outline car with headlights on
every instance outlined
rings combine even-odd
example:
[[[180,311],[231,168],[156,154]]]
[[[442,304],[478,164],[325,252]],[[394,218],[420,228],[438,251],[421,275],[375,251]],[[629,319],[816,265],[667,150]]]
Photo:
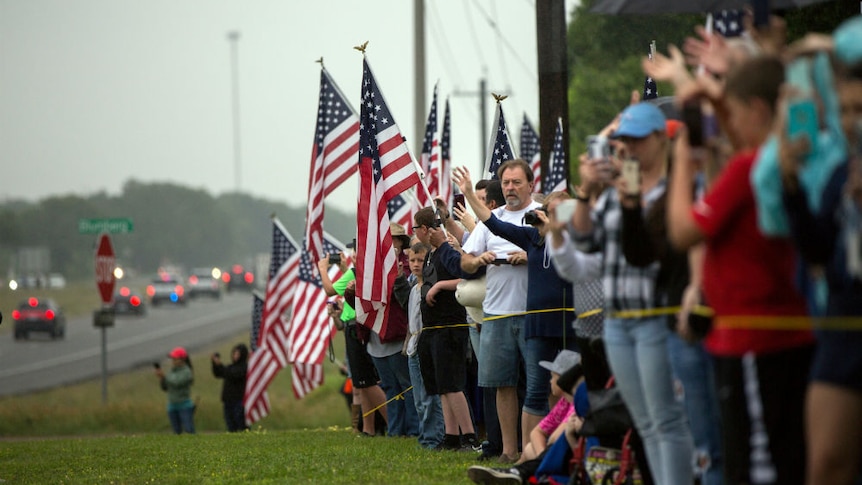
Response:
[[[153,280],[147,287],[147,294],[150,300],[150,305],[157,306],[163,303],[179,305],[185,305],[188,301],[188,297],[181,278],[162,273],[159,278]]]
[[[216,299],[220,299],[222,295],[222,287],[220,278],[221,272],[216,268],[194,268],[188,279],[188,283],[187,290],[190,298],[196,298],[200,296],[208,296]]]
[[[31,297],[19,303],[19,305],[11,312],[14,323],[14,336],[15,340],[28,339],[31,332],[46,332],[53,339],[65,337],[66,318],[58,304],[53,300],[46,298]]]

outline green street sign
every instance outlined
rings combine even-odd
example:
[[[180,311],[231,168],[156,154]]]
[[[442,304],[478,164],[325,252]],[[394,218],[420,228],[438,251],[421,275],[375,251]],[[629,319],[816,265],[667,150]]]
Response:
[[[133,231],[133,221],[129,218],[109,218],[107,219],[79,219],[78,228],[80,234],[98,234],[103,232],[112,233],[129,233]]]

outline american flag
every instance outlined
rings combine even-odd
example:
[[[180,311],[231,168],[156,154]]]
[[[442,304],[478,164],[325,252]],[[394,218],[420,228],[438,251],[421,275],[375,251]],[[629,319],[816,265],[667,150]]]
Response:
[[[246,388],[243,401],[245,409],[246,424],[251,424],[266,416],[269,411],[269,403],[266,389],[278,372],[288,364],[287,346],[288,342],[288,322],[286,315],[293,300],[299,272],[300,255],[299,247],[277,218],[273,218],[272,251],[259,337],[257,344],[258,349],[251,354],[248,365]]]
[[[562,119],[558,117],[558,122],[555,131],[554,143],[549,162],[549,173],[545,182],[545,194],[557,191],[567,191],[566,168],[566,160],[563,142],[563,128]]]
[[[432,102],[427,119],[425,132],[423,140],[422,151],[420,155],[420,166],[425,177],[423,181],[428,190],[427,194],[422,188],[416,190],[415,197],[410,218],[420,209],[424,207],[433,207],[432,199],[437,196],[437,187],[440,168],[439,165],[439,146],[437,116],[437,85],[435,85]],[[412,227],[411,223],[404,227]]]
[[[412,233],[412,214],[410,209],[412,204],[408,203],[409,197],[407,192],[394,196],[387,204],[390,221],[398,223],[406,229],[408,233]]]
[[[440,164],[441,174],[439,178],[438,191],[438,197],[445,202],[447,207],[451,207],[452,203],[453,189],[451,179],[451,133],[450,110],[449,101],[447,97],[445,105],[445,110],[443,127],[440,146]],[[413,224],[408,223],[407,227]]]
[[[521,129],[520,138],[521,158],[529,163],[534,176],[534,182],[533,193],[542,193],[541,155],[540,150],[540,139],[525,113]]]
[[[388,203],[393,197],[421,182],[408,150],[407,145],[387,106],[374,78],[368,62],[363,59],[362,103],[360,113],[359,193],[358,216],[358,232],[356,254],[356,305],[357,321],[381,334],[388,312],[388,302],[397,271],[396,260],[390,232]]]
[[[657,89],[657,85],[654,79],[649,76],[645,76],[642,99],[643,100],[654,99],[658,97]],[[652,61],[653,57],[654,46],[655,42],[653,41],[650,45],[648,56],[649,60]]]
[[[744,12],[740,10],[723,10],[713,14],[714,20],[713,19],[714,30],[726,38],[737,37],[742,35],[743,31],[743,18]]]
[[[328,298],[322,287],[320,278],[316,271],[316,260],[310,252],[304,251],[301,256],[299,268],[299,277],[292,307],[292,319],[288,335],[289,349],[289,360],[292,365],[292,387],[295,396],[298,400],[323,383],[323,368],[322,364],[327,347],[336,329],[331,323],[326,308]],[[325,233],[323,241],[323,249],[326,254],[343,252],[344,245]],[[337,264],[329,268],[330,281],[335,281],[342,275]]]
[[[252,322],[251,331],[250,346],[252,352],[258,349],[258,344],[259,339],[261,322],[264,300],[255,289],[253,292],[253,302],[251,318],[251,324]]]
[[[492,131],[492,138],[490,142],[489,158],[486,162],[487,170],[491,175],[490,179],[497,180],[497,170],[504,162],[515,158],[514,151],[511,144],[504,117],[500,100],[496,105],[496,110],[495,119]]]
[[[355,112],[325,69],[321,69],[321,75],[317,121],[315,132],[315,141],[312,152],[309,184],[305,239],[308,243],[308,250],[318,259],[326,256],[322,251],[324,208],[324,198],[339,186],[357,170],[355,162],[358,151],[358,118]]]

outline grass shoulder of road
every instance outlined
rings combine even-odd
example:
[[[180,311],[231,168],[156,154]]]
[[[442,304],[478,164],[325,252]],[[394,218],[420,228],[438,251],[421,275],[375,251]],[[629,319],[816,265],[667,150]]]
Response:
[[[246,331],[190,353],[196,374],[192,394],[198,405],[195,418],[198,435],[172,435],[166,414],[166,396],[160,389],[150,366],[108,376],[106,403],[102,402],[101,379],[34,393],[0,398],[0,480],[9,483],[111,483],[122,484],[155,483],[181,484],[214,483],[340,483],[431,484],[468,483],[465,470],[476,461],[473,453],[437,452],[421,449],[414,438],[363,438],[349,431],[350,415],[345,396],[340,392],[345,379],[334,362],[324,360],[325,383],[300,401],[293,396],[289,369],[282,370],[269,385],[270,415],[255,424],[251,432],[226,434],[220,398],[222,381],[211,376],[210,356],[215,350],[226,356],[235,343],[249,339]],[[338,333],[333,340],[333,355],[343,355],[343,337]]]
[[[182,484],[278,484],[285,483],[370,484],[439,484],[468,483],[465,470],[476,462],[474,453],[424,450],[420,448],[415,438],[363,438],[342,427],[325,429],[278,431],[252,431],[241,433],[216,433],[189,435],[150,434],[95,438],[71,438],[4,442],[0,454],[0,478],[8,483],[37,484],[47,483]]]
[[[106,403],[102,402],[102,384],[100,378],[44,391],[12,396],[0,397],[0,437],[38,437],[171,432],[166,413],[166,394],[160,389],[152,367],[147,365],[130,371],[113,374],[108,377]],[[350,425],[350,414],[346,398],[341,392],[345,379],[340,373],[337,365],[326,358],[324,362],[324,384],[299,401],[293,395],[289,368],[278,373],[269,386],[270,414],[258,423],[263,427],[270,430],[286,430]],[[195,418],[197,429],[204,432],[219,432],[225,429],[220,397],[223,381],[212,376],[210,356],[215,352],[220,352],[222,356],[230,355],[230,350],[237,342],[248,342],[248,332],[241,332],[233,337],[212,343],[190,353],[195,376],[191,397],[198,403]],[[343,355],[343,337],[338,333],[333,340],[333,355]],[[162,363],[163,367],[170,365],[166,358]]]

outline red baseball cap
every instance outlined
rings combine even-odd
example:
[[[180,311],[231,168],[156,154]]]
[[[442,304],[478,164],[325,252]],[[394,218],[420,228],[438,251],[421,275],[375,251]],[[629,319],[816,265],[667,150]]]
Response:
[[[169,357],[173,359],[184,359],[188,357],[188,353],[187,352],[184,348],[180,347],[175,347],[168,355]]]

